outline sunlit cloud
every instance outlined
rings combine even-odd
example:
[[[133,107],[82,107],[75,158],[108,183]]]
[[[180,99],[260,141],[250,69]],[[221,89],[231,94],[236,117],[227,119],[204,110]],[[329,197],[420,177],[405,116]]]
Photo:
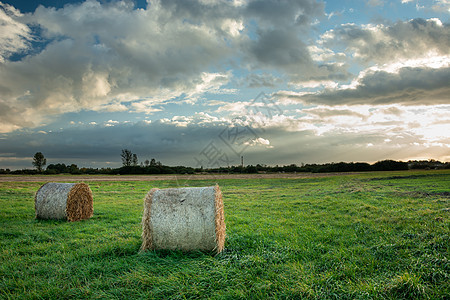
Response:
[[[26,52],[29,48],[33,39],[32,35],[31,30],[27,25],[23,24],[20,20],[24,16],[20,12],[12,6],[7,4],[0,3],[0,19],[2,31],[1,29],[0,34],[0,63],[4,63],[9,57],[11,55],[17,52]]]

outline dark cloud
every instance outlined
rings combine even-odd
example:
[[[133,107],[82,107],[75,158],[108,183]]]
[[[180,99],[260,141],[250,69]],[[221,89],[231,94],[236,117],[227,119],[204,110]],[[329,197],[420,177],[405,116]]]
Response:
[[[259,30],[257,39],[247,41],[244,48],[249,61],[252,62],[251,68],[258,69],[271,69],[280,70],[287,74],[290,81],[294,83],[300,83],[306,81],[313,81],[346,80],[352,75],[347,71],[348,65],[335,62],[314,61],[307,46],[300,38],[298,31],[291,29],[269,29],[267,30]]]
[[[311,58],[305,44],[299,39],[295,31],[277,29],[275,30],[271,30],[259,32],[257,40],[251,43],[249,51],[252,57],[255,57],[258,62],[264,66],[277,67],[294,70],[302,66],[306,66],[312,64]]]
[[[290,1],[256,0],[240,5],[234,5],[230,2],[224,2],[220,1],[211,3],[193,0],[186,1],[178,0],[161,1],[161,5],[172,17],[183,18],[188,22],[204,23],[222,33],[224,29],[224,22],[231,20],[244,23],[243,36],[236,38],[226,37],[227,41],[234,49],[233,54],[244,55],[246,64],[251,69],[255,70],[275,68],[284,72],[297,80],[309,79],[310,73],[322,78],[335,71],[330,66],[322,65],[317,65],[313,62],[302,38],[309,31],[312,21],[324,15],[324,5],[313,0]]]
[[[104,167],[117,167],[121,166],[120,157],[120,150],[126,148],[137,154],[140,161],[147,159],[155,158],[168,165],[184,165],[197,166],[196,159],[204,161],[206,167],[206,158],[202,153],[211,142],[217,150],[227,155],[230,162],[236,165],[240,163],[239,157],[219,137],[220,133],[228,127],[214,123],[207,126],[201,126],[194,124],[182,127],[162,123],[150,124],[137,123],[126,125],[122,124],[111,127],[91,126],[91,128],[78,128],[66,129],[59,132],[40,133],[36,132],[24,132],[10,135],[7,140],[0,139],[0,146],[4,155],[0,162],[0,168],[31,168],[31,157],[38,151],[42,152],[47,158],[49,163],[75,163],[81,166]],[[343,154],[356,144],[363,148],[367,141],[376,141],[373,137],[353,135],[352,137],[339,135],[316,136],[312,131],[287,132],[279,128],[269,128],[258,137],[266,138],[274,148],[268,148],[261,145],[257,147],[247,147],[243,153],[247,164],[265,163],[270,164],[282,164],[306,162],[324,162],[338,160],[348,160],[357,159]],[[18,160],[23,163],[14,163]]]
[[[274,96],[285,97],[309,103],[317,104],[338,105],[347,104],[351,105],[360,104],[368,104],[373,105],[390,104],[394,103],[408,105],[427,105],[446,104],[450,103],[450,87],[448,83],[450,82],[450,68],[435,69],[433,68],[401,68],[398,73],[391,73],[384,71],[373,71],[366,74],[358,80],[357,84],[354,88],[336,89],[327,89],[322,92],[313,94],[297,95],[291,95],[279,93]]]
[[[78,160],[103,162],[103,166],[107,167],[106,162],[113,162],[113,166],[120,166],[120,150],[126,148],[132,150],[142,160],[149,159],[153,157],[165,162],[193,164],[193,156],[199,153],[208,141],[216,137],[220,132],[220,127],[205,128],[197,125],[192,125],[185,127],[158,122],[147,125],[144,121],[132,124],[118,124],[110,127],[98,125],[93,125],[69,128],[60,131],[44,133],[32,132],[17,132],[9,135],[7,140],[0,139],[2,152],[9,153],[14,157],[31,157],[35,152],[40,151],[54,161],[69,162],[73,160]]]
[[[324,4],[313,0],[288,0],[284,1],[268,0],[251,0],[241,4],[237,2],[229,1],[210,1],[188,0],[166,0],[150,4],[155,5],[159,5],[171,16],[177,18],[183,18],[188,22],[206,22],[213,26],[221,20],[229,18],[234,19],[255,20],[257,21],[258,25],[267,28],[282,28],[294,26],[309,26],[314,19],[324,16]]]
[[[294,83],[302,84],[302,82],[314,81],[319,82],[324,82],[331,81],[338,82],[345,81],[352,77],[352,74],[347,70],[349,66],[346,64],[321,62],[319,63],[315,62],[305,66],[299,67],[296,71],[290,74],[291,81]]]
[[[240,8],[233,5],[232,1],[218,1],[204,2],[196,0],[165,0],[155,3],[150,4],[153,5],[160,5],[166,14],[172,18],[183,19],[187,22],[198,23],[206,23],[213,27],[220,28],[220,21],[228,18],[233,19],[237,17],[241,17]],[[163,13],[162,17],[167,18]]]

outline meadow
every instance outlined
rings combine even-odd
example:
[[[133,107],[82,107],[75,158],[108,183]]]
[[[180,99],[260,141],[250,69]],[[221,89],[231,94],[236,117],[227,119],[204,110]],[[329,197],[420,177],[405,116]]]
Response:
[[[0,182],[0,299],[11,299],[243,299],[449,299],[450,291],[450,221],[450,171],[423,171],[376,172],[307,178],[191,179],[182,183],[189,186],[205,186],[219,184],[223,193],[227,231],[225,250],[219,255],[198,252],[162,251],[139,252],[141,241],[141,222],[144,195],[152,188],[176,187],[181,183],[175,180],[129,181],[120,177],[115,181],[84,181],[91,187],[94,198],[94,215],[91,219],[73,223],[50,220],[35,220],[34,215],[34,194],[44,182]]]

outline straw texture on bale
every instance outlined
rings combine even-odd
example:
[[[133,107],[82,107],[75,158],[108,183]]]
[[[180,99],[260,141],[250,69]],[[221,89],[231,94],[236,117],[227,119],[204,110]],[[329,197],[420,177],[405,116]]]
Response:
[[[142,235],[143,242],[141,247],[141,251],[149,249],[164,249],[189,251],[193,250],[221,252],[224,247],[226,226],[225,225],[222,195],[219,187],[219,185],[208,187],[172,188],[162,190],[155,188],[149,191],[145,198],[144,205],[144,211],[142,221],[143,230]]]
[[[88,185],[84,183],[57,183],[49,182],[40,187],[35,196],[35,210],[37,219],[64,219],[70,221],[77,221],[90,218],[93,214],[93,201],[92,192]]]

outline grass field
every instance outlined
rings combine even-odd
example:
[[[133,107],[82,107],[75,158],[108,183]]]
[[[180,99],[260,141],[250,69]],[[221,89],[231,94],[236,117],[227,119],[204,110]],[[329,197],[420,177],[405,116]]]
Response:
[[[217,256],[196,252],[160,251],[139,253],[143,197],[153,187],[165,188],[178,186],[176,181],[88,181],[94,196],[94,215],[91,219],[79,222],[45,221],[34,219],[34,194],[44,182],[0,182],[0,299],[71,299],[75,298],[130,299],[146,298],[175,299],[211,298],[216,299],[374,299],[450,299],[450,221],[450,171],[383,172],[295,179],[217,179],[223,193],[227,231],[227,238],[224,252]],[[216,180],[188,180],[189,186],[204,186],[216,184]]]

